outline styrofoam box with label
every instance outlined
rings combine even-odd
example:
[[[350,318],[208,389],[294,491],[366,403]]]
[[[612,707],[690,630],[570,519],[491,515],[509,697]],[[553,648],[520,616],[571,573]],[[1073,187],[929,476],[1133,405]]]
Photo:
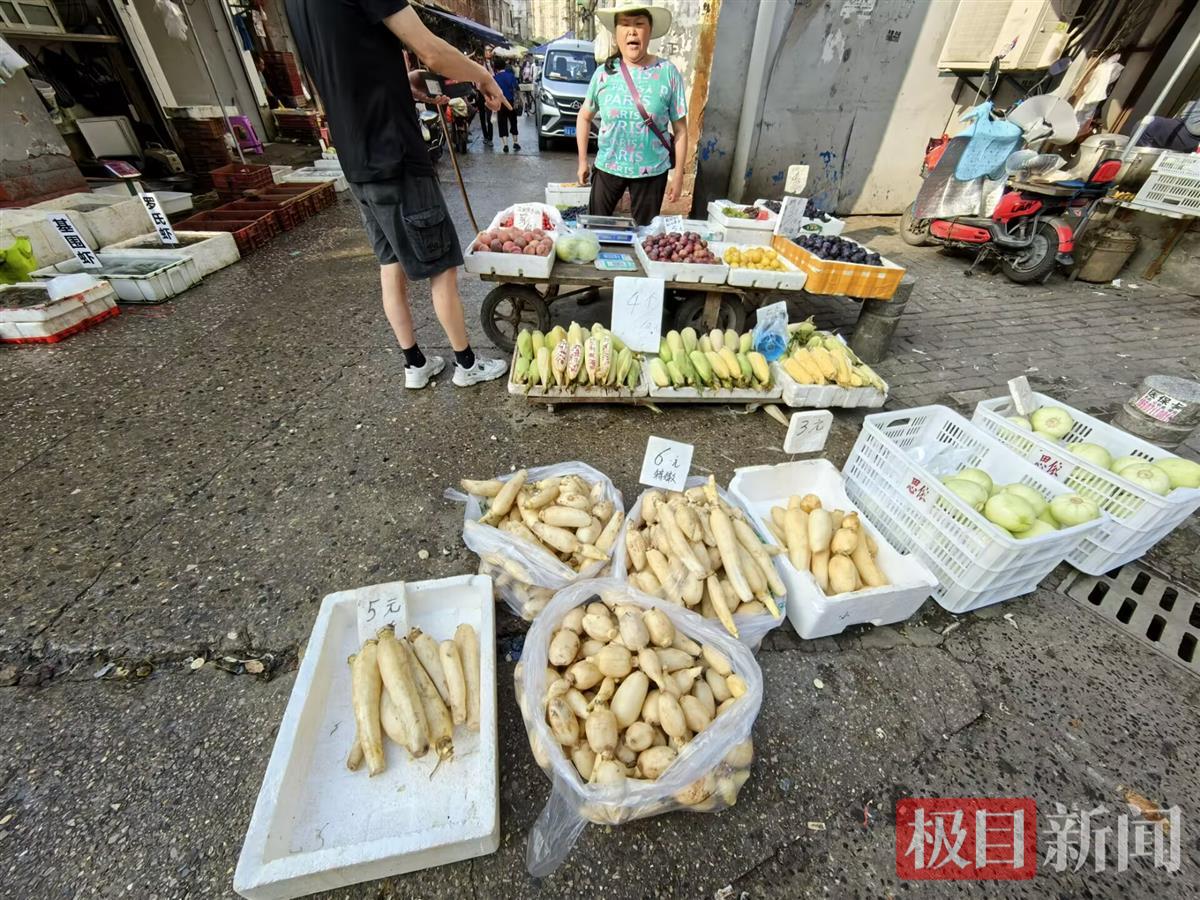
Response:
[[[24,208],[20,209],[0,209],[0,247],[6,247],[20,237],[28,238],[34,258],[39,265],[52,265],[65,260],[73,260],[74,256],[61,235],[49,221],[47,209]],[[99,246],[87,223],[80,218],[72,216],[72,220],[79,234],[93,250]],[[147,230],[151,225],[147,216],[141,231]]]
[[[418,760],[385,737],[386,770],[370,778],[364,766],[352,773],[345,764],[355,732],[347,658],[359,649],[357,613],[359,599],[395,592],[397,584],[384,584],[331,594],[324,598],[280,726],[234,876],[234,890],[252,900],[281,900],[493,853],[499,847],[499,783],[494,606],[490,577],[467,575],[404,584],[406,621],[439,641],[451,638],[458,624],[467,623],[477,631],[481,652],[479,733],[458,725],[453,732],[454,755],[433,772],[438,757],[431,751]]]
[[[820,498],[823,508],[858,512],[862,525],[878,544],[877,566],[891,583],[885,586],[826,596],[810,573],[797,570],[788,560],[786,553],[779,555],[781,575],[788,590],[786,613],[801,638],[812,639],[838,634],[851,625],[868,623],[878,625],[903,621],[915,613],[939,583],[930,570],[914,556],[903,554],[891,546],[850,500],[845,491],[841,473],[827,460],[816,459],[737,469],[728,490],[749,512],[762,534],[770,534],[771,508],[786,505],[790,496],[812,494]]]
[[[178,245],[163,245],[155,233],[144,234],[105,248],[105,253],[137,251],[153,251],[192,258],[202,278],[239,260],[240,256],[233,234],[228,232],[207,232],[177,231],[176,236],[182,243]]]
[[[706,264],[651,261],[642,246],[641,241],[637,241],[634,246],[636,254],[644,272],[650,277],[659,278],[667,282],[686,283],[725,284],[730,268],[723,263]]]
[[[66,213],[79,230],[82,223],[94,237],[93,250],[145,233],[150,224],[148,213],[138,197],[120,197],[110,194],[80,192],[59,197],[33,205],[29,209],[41,209],[47,214],[54,212]]]
[[[297,169],[286,174],[281,180],[285,183],[314,183],[332,181],[336,192],[345,192],[348,188],[348,182],[341,172],[340,167],[335,169],[324,167],[311,166]]]

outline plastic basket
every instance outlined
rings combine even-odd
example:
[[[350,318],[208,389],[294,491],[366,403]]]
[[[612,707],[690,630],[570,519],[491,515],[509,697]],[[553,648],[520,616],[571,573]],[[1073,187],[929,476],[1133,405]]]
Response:
[[[889,299],[895,294],[905,273],[905,269],[884,258],[879,266],[857,264],[819,258],[783,236],[775,234],[771,246],[808,275],[805,288],[808,293],[842,295],[858,298],[875,299]]]
[[[215,190],[222,196],[238,196],[245,190],[272,185],[274,179],[270,165],[248,164],[230,164],[213,169],[209,173]]]
[[[944,406],[931,406],[867,416],[844,470],[848,495],[897,548],[914,553],[933,571],[941,586],[932,594],[939,604],[953,612],[962,612],[1028,593],[1086,537],[1102,525],[1104,518],[1038,537],[1018,539],[990,522],[947,489],[938,480],[966,466],[982,468],[997,484],[1022,483],[1049,499],[1072,492],[1066,485],[1012,453],[1002,442]]]
[[[281,232],[277,218],[271,215],[259,216],[245,212],[240,214],[212,210],[194,215],[178,225],[178,230],[215,231],[225,231],[233,234],[240,255],[244,257],[249,253],[265,245]]]
[[[972,419],[1038,468],[1063,482],[1068,488],[1096,502],[1110,516],[1097,531],[1087,536],[1066,561],[1087,574],[1100,575],[1141,556],[1200,507],[1200,489],[1177,488],[1165,496],[1152,493],[1068,451],[1065,444],[1086,441],[1105,447],[1114,457],[1137,456],[1152,461],[1175,457],[1171,453],[1044,394],[1032,394],[1038,405],[1058,406],[1068,411],[1075,423],[1061,443],[1013,425],[1005,416],[1015,414],[1007,397],[979,402]]]
[[[892,584],[828,596],[820,589],[810,572],[794,569],[785,553],[776,558],[781,576],[788,589],[786,613],[801,638],[812,639],[839,634],[851,625],[866,623],[880,625],[906,620],[921,606],[937,585],[935,577],[914,555],[900,554],[878,531],[867,516],[862,515],[863,525],[876,539],[878,546],[878,566]],[[825,509],[857,510],[847,496],[841,473],[827,460],[815,459],[780,464],[737,469],[728,490],[749,513],[761,534],[770,534],[771,508],[786,505],[790,496],[812,493],[819,496]]]
[[[1182,216],[1200,216],[1200,155],[1165,151],[1155,161],[1149,176],[1140,189],[1133,203],[1138,206],[1149,207]]]

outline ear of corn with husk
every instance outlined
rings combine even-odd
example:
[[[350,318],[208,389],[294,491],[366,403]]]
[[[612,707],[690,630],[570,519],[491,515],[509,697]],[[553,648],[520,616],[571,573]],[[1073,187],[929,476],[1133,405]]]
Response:
[[[558,325],[546,332],[522,330],[516,338],[516,360],[513,367],[512,383],[570,392],[583,388],[609,390],[616,392],[632,391],[638,387],[641,370],[641,355],[627,347],[613,334],[599,324],[587,329],[574,321],[568,329]],[[543,350],[547,351],[544,368],[540,361]]]

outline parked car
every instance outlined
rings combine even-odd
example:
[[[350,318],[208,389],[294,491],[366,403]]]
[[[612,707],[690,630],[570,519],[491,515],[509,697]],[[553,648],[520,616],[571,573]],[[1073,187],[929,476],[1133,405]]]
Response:
[[[547,47],[539,85],[538,140],[539,149],[546,150],[554,138],[565,138],[574,140],[576,132],[576,118],[585,97],[596,64],[593,42],[563,39],[553,42]],[[592,128],[594,139],[596,127],[594,122]]]

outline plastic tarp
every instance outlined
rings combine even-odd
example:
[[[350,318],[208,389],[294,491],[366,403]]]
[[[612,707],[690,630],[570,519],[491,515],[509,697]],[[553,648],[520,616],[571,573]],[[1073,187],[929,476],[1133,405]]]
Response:
[[[511,42],[499,32],[468,18],[460,16],[425,5],[414,7],[421,11],[426,12],[452,22],[456,24],[475,35],[498,46],[508,46]]]

